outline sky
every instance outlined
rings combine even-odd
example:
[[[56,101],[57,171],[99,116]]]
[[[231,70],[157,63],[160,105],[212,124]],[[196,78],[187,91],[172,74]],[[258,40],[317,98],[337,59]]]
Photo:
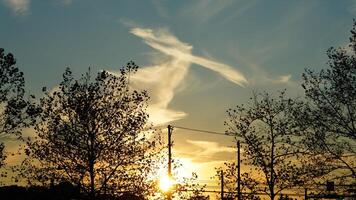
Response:
[[[14,54],[17,59],[17,65],[25,74],[27,92],[38,95],[42,87],[53,88],[61,81],[61,76],[66,67],[70,67],[77,77],[86,72],[90,66],[91,71],[107,70],[114,74],[130,60],[140,66],[140,70],[133,77],[133,87],[148,90],[151,97],[149,108],[150,120],[157,125],[171,125],[214,131],[225,132],[226,109],[245,103],[254,91],[268,91],[274,93],[285,88],[289,96],[302,96],[301,75],[305,68],[317,70],[327,67],[326,50],[330,47],[346,46],[353,21],[356,15],[356,1],[350,0],[337,1],[331,0],[275,0],[271,1],[257,0],[100,0],[0,0],[0,47]],[[196,170],[201,180],[210,181],[214,168],[226,160],[231,160],[235,158],[234,144],[232,138],[183,130],[175,129],[173,133],[174,144],[173,157],[180,157],[186,175]]]

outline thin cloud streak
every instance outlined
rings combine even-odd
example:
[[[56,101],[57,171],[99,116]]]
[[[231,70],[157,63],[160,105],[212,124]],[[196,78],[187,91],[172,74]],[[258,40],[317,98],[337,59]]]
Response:
[[[231,153],[235,153],[236,151],[236,149],[231,147],[220,146],[219,143],[215,142],[206,141],[196,140],[187,140],[188,143],[193,145],[203,150],[196,153],[196,155],[197,157],[202,156],[209,156],[213,155],[217,153],[224,153],[222,152]]]
[[[275,81],[278,83],[286,83],[290,81],[291,77],[291,75],[282,75],[284,76],[279,76],[279,78]]]
[[[180,14],[182,16],[189,16],[191,20],[192,19],[197,20],[200,24],[208,22],[211,19],[218,15],[227,8],[235,3],[235,1],[233,0],[194,0],[185,7],[182,10]]]
[[[73,2],[73,0],[61,0],[61,3],[66,6],[71,5]]]
[[[219,73],[220,74],[228,80],[232,82],[241,86],[244,86],[249,83],[248,82],[244,75],[235,69],[234,69],[230,66],[225,64],[216,62],[208,59],[196,56],[192,56],[191,61],[196,64],[200,65],[214,71]]]
[[[153,0],[151,1],[157,12],[157,14],[161,17],[166,19],[169,18],[169,14],[167,13],[169,13],[166,9],[164,5],[165,2],[166,4],[166,1],[164,0]]]
[[[284,48],[287,44],[282,45],[278,44],[277,45],[273,45],[262,47],[260,47],[259,52],[255,50],[254,59],[252,59],[250,55],[247,55],[240,51],[237,45],[232,46],[228,47],[229,54],[235,58],[235,60],[243,65],[248,67],[252,70],[253,74],[249,79],[249,84],[253,86],[259,85],[280,84],[287,84],[291,86],[296,84],[292,79],[292,74],[285,74],[277,76],[270,75],[262,66],[266,58],[264,58],[266,54],[270,55],[277,49]]]
[[[246,1],[240,2],[238,6],[236,8],[232,15],[231,15],[227,17],[223,20],[222,19],[221,23],[224,24],[228,23],[234,20],[235,23],[237,19],[238,21],[238,17],[244,14],[256,5],[259,2],[256,0],[249,0],[251,1]]]
[[[17,15],[22,15],[26,14],[29,9],[30,1],[31,0],[3,0],[3,3],[13,10],[13,12]]]

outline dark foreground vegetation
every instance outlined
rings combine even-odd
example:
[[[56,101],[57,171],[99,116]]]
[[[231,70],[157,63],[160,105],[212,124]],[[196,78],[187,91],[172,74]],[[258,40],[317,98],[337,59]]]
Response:
[[[89,197],[79,192],[79,188],[74,186],[68,182],[64,182],[57,185],[54,185],[50,187],[39,186],[35,186],[25,187],[14,185],[10,186],[6,186],[0,187],[0,196],[2,200],[8,200],[6,199],[13,200],[70,200],[81,199],[83,200],[90,199]],[[118,196],[113,196],[109,195],[105,196],[97,196],[96,199],[101,200],[142,200],[145,198],[129,193],[123,193]]]
[[[173,196],[177,199],[206,200],[205,185],[199,185],[195,173],[191,179],[185,179],[184,183],[173,185],[170,192],[163,193],[158,187],[157,178],[157,169],[167,163],[164,154],[165,147],[161,140],[159,132],[149,123],[147,109],[149,97],[148,92],[135,90],[130,84],[130,77],[138,70],[138,66],[131,61],[117,74],[102,71],[92,77],[90,70],[77,80],[68,67],[63,74],[63,79],[57,87],[51,90],[44,87],[40,99],[31,94],[26,100],[24,87],[25,83],[23,73],[15,66],[16,61],[11,53],[7,54],[0,49],[0,139],[17,139],[23,143],[18,153],[25,158],[20,165],[5,169],[5,160],[7,156],[4,143],[0,143],[0,166],[3,172],[0,176],[27,182],[28,187],[6,186],[0,188],[0,199],[90,199],[162,199]],[[217,169],[216,180],[223,184],[225,193],[221,195],[223,199],[238,199],[260,200],[262,194],[269,199],[291,199],[282,194],[296,188],[306,189],[305,196],[316,199],[324,197],[355,199],[356,183],[356,22],[354,24],[348,46],[339,48],[330,48],[327,53],[329,59],[328,68],[317,72],[307,69],[303,75],[303,88],[306,95],[300,98],[287,97],[287,91],[279,92],[277,96],[267,92],[253,94],[247,103],[227,110],[226,133],[235,137],[243,149],[243,163],[251,167],[238,176],[236,163],[227,162],[223,167]],[[33,128],[36,138],[26,138],[22,136],[22,128]],[[239,193],[236,185],[237,179],[241,182]],[[327,189],[318,187],[327,184]],[[174,162],[173,169],[180,164]]]
[[[20,200],[24,199],[33,200],[45,200],[49,199],[60,200],[79,199],[80,195],[78,189],[74,187],[69,183],[65,183],[63,184],[57,185],[51,188],[49,188],[41,186],[35,186],[25,187],[13,185],[11,186],[4,186],[0,188],[0,193],[1,199],[7,199]]]

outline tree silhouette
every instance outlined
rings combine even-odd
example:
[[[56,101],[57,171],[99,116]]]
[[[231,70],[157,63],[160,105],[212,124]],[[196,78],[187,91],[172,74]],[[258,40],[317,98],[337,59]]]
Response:
[[[285,97],[285,93],[282,91],[278,98],[272,98],[268,93],[256,94],[251,98],[249,104],[238,106],[234,109],[227,110],[228,116],[228,120],[224,123],[227,127],[227,133],[234,134],[237,138],[241,140],[244,153],[244,162],[254,168],[249,174],[257,175],[249,178],[255,182],[259,183],[258,191],[267,194],[272,200],[283,190],[299,185],[303,185],[305,181],[314,175],[305,161],[308,159],[303,149],[300,149],[298,144],[300,140],[301,131],[290,115],[300,104],[296,101]]]
[[[26,154],[30,157],[24,161],[25,170],[21,173],[29,178],[30,184],[34,184],[34,180],[47,184],[52,181],[61,181],[66,180],[80,188],[81,192],[86,193],[91,200],[99,196],[114,195],[124,192],[140,193],[146,189],[145,175],[150,168],[151,156],[159,140],[149,140],[149,132],[144,129],[149,128],[147,121],[148,115],[146,111],[148,96],[146,91],[138,91],[130,89],[129,84],[130,75],[138,70],[138,66],[131,62],[122,68],[119,76],[115,76],[105,71],[99,72],[94,81],[90,78],[90,70],[78,80],[74,79],[71,71],[68,67],[63,75],[63,81],[52,91],[48,91],[44,88],[44,97],[40,99],[38,106],[40,113],[35,115],[36,119],[35,130],[38,135],[36,139],[27,141]]]
[[[237,199],[238,196],[237,191],[237,167],[236,163],[232,162],[225,162],[223,167],[219,167],[215,169],[216,173],[214,177],[212,178],[219,180],[220,185],[221,183],[221,171],[223,171],[224,179],[224,188],[227,192],[224,196],[228,199]],[[258,187],[259,183],[254,179],[250,177],[252,176],[248,173],[245,173],[241,174],[241,188],[242,196],[241,194],[242,199],[251,200],[260,200],[260,197],[258,195]]]
[[[356,179],[356,53],[356,21],[354,24],[351,34],[349,46],[345,48],[330,48],[327,52],[329,59],[329,68],[318,72],[307,69],[303,75],[304,82],[303,85],[308,103],[305,106],[299,113],[304,113],[296,116],[297,121],[309,131],[304,144],[315,153],[318,158],[319,162],[323,161],[322,165],[325,169],[325,174],[338,179],[345,179],[351,178],[354,182]]]
[[[204,185],[198,183],[198,175],[194,172],[193,172],[191,177],[188,177],[184,178],[182,183],[177,186],[176,193],[176,198],[184,200],[208,200],[209,198],[208,196],[204,195],[204,193],[206,189],[206,184],[202,184]]]
[[[27,104],[24,98],[24,86],[25,82],[24,80],[23,73],[15,66],[16,62],[15,58],[11,53],[5,54],[4,49],[0,48],[0,168],[4,163],[6,156],[4,152],[5,145],[1,141],[6,139],[16,137],[18,138],[21,134],[20,128],[25,126],[25,119],[24,110]]]

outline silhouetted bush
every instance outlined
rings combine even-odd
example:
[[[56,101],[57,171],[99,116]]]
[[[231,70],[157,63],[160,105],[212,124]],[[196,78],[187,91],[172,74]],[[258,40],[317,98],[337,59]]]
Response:
[[[8,186],[0,187],[0,199],[3,200],[11,199],[12,200],[49,200],[47,199],[56,200],[67,200],[82,199],[80,195],[79,191],[76,187],[71,184],[67,182],[63,182],[50,188],[39,186],[32,186],[28,188],[19,186]]]

